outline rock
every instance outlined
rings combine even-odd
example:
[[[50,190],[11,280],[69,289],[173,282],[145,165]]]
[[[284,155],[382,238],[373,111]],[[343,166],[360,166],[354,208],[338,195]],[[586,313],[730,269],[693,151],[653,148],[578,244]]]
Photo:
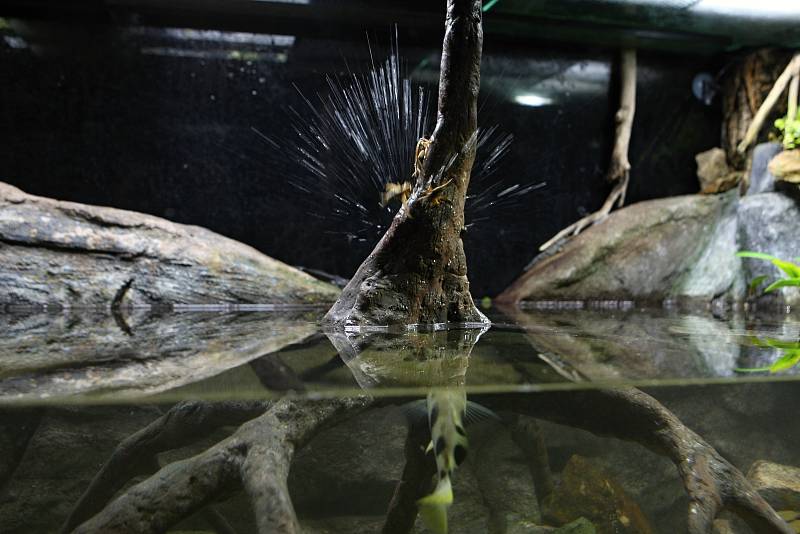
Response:
[[[588,229],[567,243],[558,252],[536,263],[497,298],[498,302],[514,303],[523,300],[614,300],[625,299],[651,301],[679,298],[708,302],[715,297],[735,291],[739,263],[735,255],[736,215],[737,195],[734,190],[721,195],[688,195],[641,202],[612,213],[605,221]]]
[[[747,477],[759,494],[763,497],[777,510],[800,510],[800,468],[759,460],[754,463],[748,472]]]
[[[298,453],[291,470],[288,482],[294,506],[301,517],[373,516],[383,516],[402,472],[404,460],[403,449],[407,431],[406,423],[403,413],[398,408],[380,408],[365,413],[323,431]]]
[[[519,521],[508,526],[504,534],[595,534],[596,530],[593,524],[585,518],[580,518],[558,528],[543,526],[527,521]]]
[[[117,299],[118,303],[136,305],[247,303],[276,304],[311,304],[334,301],[340,293],[338,289],[258,252],[252,248],[199,227],[177,224],[156,217],[128,211],[60,201],[29,195],[9,185],[0,183],[0,307],[10,305],[107,306]]]
[[[748,196],[749,195],[775,191],[775,177],[768,169],[768,165],[774,156],[783,150],[782,144],[777,142],[759,144],[754,148],[749,178],[749,183],[747,191]]]
[[[580,518],[555,530],[552,534],[595,534],[597,531],[594,525],[588,520],[584,518]]]
[[[739,210],[739,249],[770,254],[791,261],[800,254],[800,209],[795,201],[781,193],[765,193],[756,195],[749,195],[741,199]],[[782,277],[782,273],[768,261],[744,258],[742,262],[745,282],[748,282],[761,275],[767,276],[767,280],[775,280]],[[800,305],[800,288],[788,287],[774,291],[771,295],[788,305]]]
[[[160,415],[156,406],[140,406],[117,406],[95,407],[80,406],[48,407],[43,413],[10,480],[4,482],[0,496],[0,522],[3,534],[57,533],[70,510],[104,462],[122,439],[139,430]],[[16,415],[4,410],[0,415],[0,425]]]
[[[561,475],[561,480],[554,492],[547,497],[543,504],[544,517],[546,521],[562,524],[584,517],[591,521],[599,534],[615,534],[630,533],[645,534],[654,532],[652,528],[639,507],[626,493],[622,487],[587,458],[575,455],[570,458]]]
[[[777,154],[770,162],[768,166],[769,171],[780,181],[796,184],[800,183],[800,148],[793,150],[784,150]]]
[[[146,313],[125,323],[119,315],[82,310],[58,315],[35,314],[24,317],[0,313],[0,382],[0,402],[28,402],[38,400],[92,395],[96,401],[99,395],[111,396],[115,399],[134,398],[162,392],[203,380],[276,351],[292,343],[299,342],[317,330],[310,317],[296,313],[249,314],[194,312],[171,313],[162,315]]]
[[[466,465],[473,473],[478,483],[483,500],[489,512],[489,532],[503,532],[513,526],[538,525],[542,522],[534,485],[525,456],[513,441],[510,433],[503,423],[492,420],[471,424],[467,428],[469,443],[469,452]],[[518,529],[520,533],[529,531]]]
[[[705,194],[720,193],[731,189],[737,185],[741,178],[741,173],[730,168],[727,163],[725,151],[716,147],[700,153],[695,156],[698,168],[697,175],[700,183],[701,193]]]

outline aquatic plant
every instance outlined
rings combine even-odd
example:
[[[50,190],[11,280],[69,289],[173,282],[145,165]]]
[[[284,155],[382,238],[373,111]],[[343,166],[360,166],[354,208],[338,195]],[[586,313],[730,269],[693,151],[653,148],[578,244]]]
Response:
[[[775,121],[774,125],[779,130],[784,148],[788,150],[798,148],[800,148],[800,111],[798,111],[793,118],[788,115],[780,118]]]
[[[736,368],[735,371],[741,373],[748,373],[763,372],[776,373],[790,369],[797,365],[800,361],[800,341],[788,341],[770,338],[765,338],[751,337],[750,340],[753,346],[771,349],[778,349],[783,351],[782,355],[770,365],[765,367],[751,368]]]
[[[784,278],[775,281],[768,285],[762,292],[767,293],[783,287],[789,287],[793,286],[800,287],[800,265],[789,261],[784,260],[768,254],[758,252],[746,251],[740,251],[736,255],[743,258],[751,258],[769,261],[784,273]],[[753,279],[749,285],[750,294],[754,294],[760,285],[767,279],[767,275],[762,275]],[[795,258],[795,261],[800,261],[800,258]]]

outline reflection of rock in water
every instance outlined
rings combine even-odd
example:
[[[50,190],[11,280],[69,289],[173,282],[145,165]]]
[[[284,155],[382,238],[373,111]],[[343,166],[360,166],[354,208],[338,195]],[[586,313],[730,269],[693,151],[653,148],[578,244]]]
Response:
[[[0,355],[0,400],[26,401],[65,396],[114,394],[115,398],[157,393],[200,380],[245,363],[307,337],[316,330],[311,318],[301,313],[168,313],[160,316],[142,312],[131,318],[121,328],[118,317],[108,313],[86,310],[74,310],[62,315],[39,314],[24,316],[0,314]]]
[[[594,381],[679,379],[723,377],[732,375],[740,354],[740,346],[733,331],[727,324],[710,316],[696,315],[684,315],[674,318],[667,317],[662,310],[655,310],[651,313],[639,311],[600,312],[588,310],[548,311],[504,309],[525,331],[525,335],[540,352],[553,355],[566,362],[586,379]]]

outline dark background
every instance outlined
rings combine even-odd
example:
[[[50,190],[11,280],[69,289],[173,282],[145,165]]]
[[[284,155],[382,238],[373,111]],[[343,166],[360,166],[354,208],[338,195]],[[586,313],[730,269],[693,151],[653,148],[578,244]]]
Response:
[[[366,70],[369,64],[368,37],[377,61],[386,57],[393,23],[398,23],[400,50],[414,81],[435,85],[444,11],[412,3],[378,2],[342,13],[284,12],[293,6],[279,5],[273,14],[172,12],[152,8],[122,13],[93,5],[72,11],[25,5],[0,6],[0,139],[0,179],[34,194],[149,213],[183,223],[200,225],[244,242],[282,261],[349,277],[374,243],[354,242],[338,232],[336,219],[309,217],[308,205],[329,206],[324,192],[301,193],[287,182],[303,170],[255,133],[253,127],[273,139],[291,139],[288,108],[304,109],[296,87],[305,95],[327,92],[324,75]],[[497,294],[519,274],[542,242],[577,218],[598,208],[610,189],[603,179],[611,148],[616,97],[616,50],[632,38],[623,31],[611,34],[534,19],[525,30],[513,31],[491,22],[510,16],[487,12],[483,67],[480,125],[496,125],[515,136],[512,148],[494,177],[505,184],[547,184],[491,213],[491,218],[472,227],[465,242],[473,291],[478,296]],[[628,202],[696,192],[694,154],[719,144],[719,97],[708,107],[692,96],[691,81],[699,71],[718,75],[736,56],[721,52],[730,45],[696,36],[698,47],[691,49],[692,36],[650,33],[640,38],[637,106],[630,155],[632,168]],[[514,96],[525,93],[549,94],[550,104],[536,107],[517,104]],[[542,35],[573,34],[581,38],[545,39]],[[195,27],[194,33],[173,29]]]

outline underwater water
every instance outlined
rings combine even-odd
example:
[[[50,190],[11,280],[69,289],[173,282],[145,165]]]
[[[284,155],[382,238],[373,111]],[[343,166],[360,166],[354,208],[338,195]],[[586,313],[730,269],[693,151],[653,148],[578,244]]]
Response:
[[[800,467],[800,426],[796,422],[800,321],[793,315],[761,317],[641,309],[610,303],[593,308],[489,310],[490,329],[397,333],[325,333],[317,326],[324,309],[285,310],[194,308],[181,311],[89,310],[0,314],[0,533],[59,533],[77,506],[82,523],[118,496],[180,472],[180,460],[202,458],[246,427],[241,424],[292,398],[300,408],[289,415],[301,418],[351,398],[365,405],[292,441],[287,490],[304,531],[315,533],[430,532],[416,512],[416,499],[436,487],[439,448],[428,454],[430,403],[440,407],[469,400],[466,415],[453,415],[468,439],[466,460],[450,472],[453,499],[446,511],[450,532],[541,533],[570,524],[560,532],[686,532],[689,499],[674,463],[641,444],[637,419],[604,403],[609,391],[643,389],[744,473],[763,462]],[[249,493],[236,485],[185,512],[186,520],[163,523],[163,532],[204,533],[257,532]],[[748,532],[746,524],[726,511],[717,526],[719,532]],[[124,523],[87,532],[136,532],[135,523]],[[800,507],[787,496],[778,508],[788,519]],[[425,486],[406,495],[400,481],[410,477]],[[114,454],[124,459],[113,468],[103,467]],[[451,441],[454,436],[434,426],[433,434]],[[180,497],[166,491],[159,498],[174,499],[180,509]],[[105,482],[81,498],[96,478]],[[277,420],[291,430],[289,417]],[[585,431],[599,428],[603,437]]]

